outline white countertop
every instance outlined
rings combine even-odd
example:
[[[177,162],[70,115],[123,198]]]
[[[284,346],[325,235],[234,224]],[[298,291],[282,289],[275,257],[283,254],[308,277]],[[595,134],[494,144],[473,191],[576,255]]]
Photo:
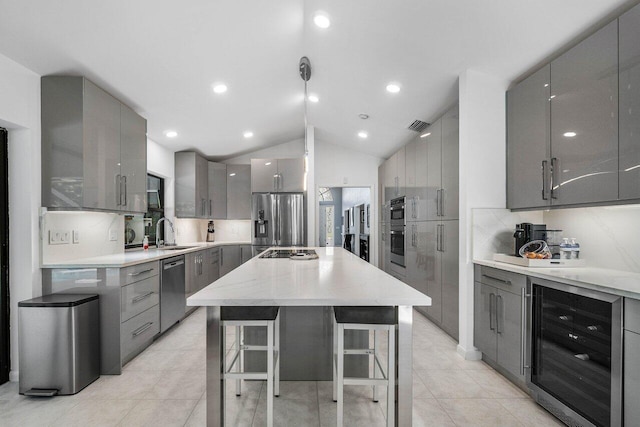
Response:
[[[255,257],[187,299],[188,306],[276,305],[280,306],[383,305],[431,306],[431,298],[423,294],[349,252],[341,248],[312,247],[320,257],[315,260],[263,259]]]
[[[197,251],[212,247],[228,245],[251,245],[250,241],[225,241],[223,242],[198,242],[182,245],[177,245],[180,247],[189,246],[189,248],[180,250],[171,250],[150,248],[148,251],[141,250],[132,250],[117,254],[78,259],[56,263],[41,264],[41,268],[86,268],[90,267],[97,268],[116,268],[129,266],[162,259]]]
[[[522,274],[543,279],[554,280],[571,285],[636,299],[640,298],[640,273],[590,267],[562,268],[537,268],[527,267],[490,260],[476,260],[472,261],[477,264]]]

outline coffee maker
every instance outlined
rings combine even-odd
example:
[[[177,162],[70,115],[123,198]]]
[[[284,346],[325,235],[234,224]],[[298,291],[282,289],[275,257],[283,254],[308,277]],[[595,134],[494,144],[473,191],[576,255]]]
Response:
[[[207,236],[206,241],[209,242],[214,242],[215,238],[214,234],[215,232],[214,227],[214,223],[213,221],[209,221],[208,223]]]
[[[514,235],[515,241],[515,256],[520,256],[519,253],[520,248],[526,244],[532,241],[537,240],[542,240],[546,242],[547,235],[546,224],[520,223],[522,224],[516,224],[516,227]]]

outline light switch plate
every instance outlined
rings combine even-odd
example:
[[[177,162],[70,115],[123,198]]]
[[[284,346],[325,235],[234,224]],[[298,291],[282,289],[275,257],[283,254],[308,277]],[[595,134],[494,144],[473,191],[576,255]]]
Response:
[[[73,230],[72,232],[73,238],[73,242],[74,244],[78,244],[80,241],[80,235],[79,230]]]
[[[49,245],[55,245],[70,244],[70,233],[68,230],[54,229],[49,230]]]
[[[109,241],[117,241],[118,239],[118,234],[117,230],[111,229],[109,229]]]

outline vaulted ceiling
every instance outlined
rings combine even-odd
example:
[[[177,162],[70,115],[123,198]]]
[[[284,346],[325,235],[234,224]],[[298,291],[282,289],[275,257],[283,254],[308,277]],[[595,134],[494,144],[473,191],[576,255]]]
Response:
[[[84,75],[148,118],[148,137],[173,150],[196,149],[209,157],[218,159],[299,138],[303,136],[303,82],[298,73],[299,57],[309,56],[313,68],[308,91],[319,96],[319,103],[309,103],[309,124],[316,126],[316,138],[384,158],[415,134],[405,128],[415,119],[430,121],[457,99],[457,76],[470,67],[511,82],[584,33],[638,0],[277,0],[102,0],[0,0],[0,52],[41,75],[56,74]],[[329,16],[332,25],[324,30],[314,25],[312,16],[320,10]],[[398,82],[401,92],[392,95],[384,89],[389,82]],[[227,93],[215,94],[211,87],[223,81],[228,87]],[[165,135],[169,129],[179,133],[174,139]],[[366,140],[357,136],[359,130],[368,132]],[[253,138],[243,138],[244,131],[253,131]],[[358,117],[362,112],[370,116],[366,121]]]

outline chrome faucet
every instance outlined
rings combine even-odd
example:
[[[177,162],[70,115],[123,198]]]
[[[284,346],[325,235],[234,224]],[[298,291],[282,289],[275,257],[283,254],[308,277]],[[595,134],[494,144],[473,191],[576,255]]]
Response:
[[[156,248],[160,248],[166,246],[164,245],[170,246],[174,246],[175,244],[175,231],[173,223],[168,219],[164,217],[160,219],[159,219],[157,223],[156,224]],[[159,234],[160,224],[164,221],[166,221],[169,225],[173,234],[174,239],[173,243],[165,243],[164,241],[159,239]]]

